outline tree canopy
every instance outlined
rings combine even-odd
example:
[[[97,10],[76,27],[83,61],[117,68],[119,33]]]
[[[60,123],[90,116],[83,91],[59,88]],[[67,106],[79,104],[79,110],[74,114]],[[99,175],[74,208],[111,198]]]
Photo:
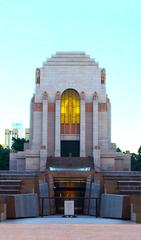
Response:
[[[17,152],[18,151],[23,151],[24,149],[24,143],[28,143],[29,141],[24,138],[19,138],[15,139],[17,138],[12,138],[12,144],[11,149]]]
[[[0,170],[8,170],[9,168],[9,155],[10,151],[9,148],[4,148],[0,143]]]
[[[120,148],[118,146],[116,149],[117,152],[122,152]]]
[[[134,171],[141,171],[141,145],[138,150],[138,153],[137,154],[133,153],[132,152],[131,161],[131,169]]]

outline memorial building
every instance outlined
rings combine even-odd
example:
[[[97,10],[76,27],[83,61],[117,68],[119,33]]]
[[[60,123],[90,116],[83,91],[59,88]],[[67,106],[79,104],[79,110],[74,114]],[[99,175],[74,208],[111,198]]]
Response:
[[[102,171],[130,171],[130,157],[126,154],[120,153],[116,151],[116,144],[111,142],[111,107],[110,100],[106,91],[106,69],[100,68],[98,63],[88,55],[83,52],[58,52],[44,62],[42,67],[36,69],[35,92],[31,100],[30,109],[30,139],[29,144],[25,146],[25,151],[11,154],[10,165],[10,170],[35,170],[37,171],[67,169],[91,170]]]

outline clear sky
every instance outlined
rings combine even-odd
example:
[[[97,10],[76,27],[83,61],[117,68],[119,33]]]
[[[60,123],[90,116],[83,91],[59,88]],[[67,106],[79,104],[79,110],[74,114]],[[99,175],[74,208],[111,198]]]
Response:
[[[136,0],[132,1],[128,0],[120,0],[116,1],[110,0],[97,1],[93,0],[0,0],[0,143],[4,143],[4,129],[11,127],[11,122],[22,122],[26,128],[29,126],[29,103],[35,88],[35,69],[42,66],[42,62],[57,51],[84,51],[89,54],[98,61],[101,67],[105,67],[107,72],[107,92],[111,100],[112,106],[112,141],[117,143],[117,146],[124,150],[130,150],[136,152],[141,144],[141,0]]]

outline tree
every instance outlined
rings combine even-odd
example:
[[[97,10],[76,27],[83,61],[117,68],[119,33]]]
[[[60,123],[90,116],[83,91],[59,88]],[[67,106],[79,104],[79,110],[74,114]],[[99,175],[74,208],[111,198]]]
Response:
[[[138,150],[138,155],[141,161],[141,145]]]
[[[119,147],[117,148],[116,149],[117,152],[122,152],[120,148]]]
[[[3,147],[0,143],[0,149],[3,149]]]
[[[9,155],[10,151],[9,148],[3,148],[3,147],[0,143],[0,170],[9,170]]]
[[[15,139],[17,138],[12,138],[12,144],[11,149],[17,152],[18,151],[23,151],[24,149],[24,143],[28,143],[29,141],[23,138],[20,139],[20,138]]]
[[[138,150],[138,154],[132,153],[131,160],[131,170],[136,171],[141,171],[141,145]]]

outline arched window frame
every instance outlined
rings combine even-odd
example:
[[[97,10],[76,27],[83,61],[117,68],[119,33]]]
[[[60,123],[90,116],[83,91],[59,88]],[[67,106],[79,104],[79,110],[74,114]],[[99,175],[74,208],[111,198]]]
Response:
[[[76,90],[72,89],[67,89],[62,93],[61,100],[61,124],[80,124],[80,98],[79,94]]]

